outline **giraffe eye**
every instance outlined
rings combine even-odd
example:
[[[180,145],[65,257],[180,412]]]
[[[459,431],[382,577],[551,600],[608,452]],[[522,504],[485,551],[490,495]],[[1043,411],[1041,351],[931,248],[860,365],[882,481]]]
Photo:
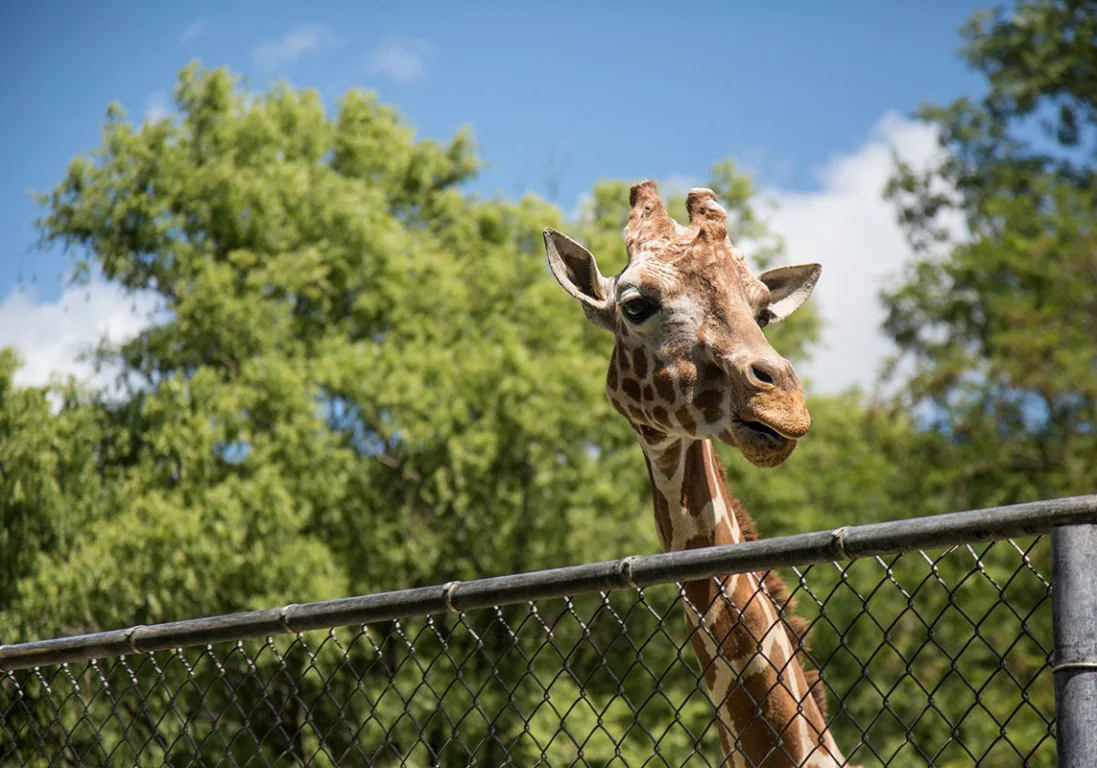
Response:
[[[633,323],[641,324],[659,310],[659,305],[651,300],[638,297],[629,300],[622,305],[622,311],[626,318]]]
[[[770,323],[773,318],[772,314],[768,309],[764,309],[755,317],[756,321],[760,328],[765,328]]]

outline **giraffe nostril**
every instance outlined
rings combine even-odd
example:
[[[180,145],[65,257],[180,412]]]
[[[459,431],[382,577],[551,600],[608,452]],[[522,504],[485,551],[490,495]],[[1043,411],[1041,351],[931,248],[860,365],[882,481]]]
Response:
[[[753,377],[764,384],[773,385],[774,383],[774,379],[770,372],[756,364],[751,366],[750,370]]]

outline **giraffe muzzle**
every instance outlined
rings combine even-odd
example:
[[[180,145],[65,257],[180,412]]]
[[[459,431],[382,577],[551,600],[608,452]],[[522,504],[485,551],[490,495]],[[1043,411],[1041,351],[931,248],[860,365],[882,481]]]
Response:
[[[721,441],[737,449],[750,462],[756,466],[765,468],[778,466],[790,456],[797,444],[796,439],[785,436],[769,425],[759,421],[734,419],[729,429],[717,436]]]

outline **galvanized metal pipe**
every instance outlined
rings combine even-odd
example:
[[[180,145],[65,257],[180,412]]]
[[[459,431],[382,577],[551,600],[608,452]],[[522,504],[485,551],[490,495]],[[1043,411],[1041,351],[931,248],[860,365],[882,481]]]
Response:
[[[666,553],[525,573],[241,613],[0,646],[0,671],[178,648],[334,627],[369,624],[393,619],[475,609],[606,590],[636,588],[730,574],[928,549],[1047,533],[1058,526],[1097,524],[1097,494],[842,528],[731,545]],[[1097,563],[1097,549],[1078,562]]]
[[[1054,678],[1058,763],[1061,768],[1094,768],[1097,764],[1097,525],[1081,525],[1058,528],[1051,535],[1054,650]]]

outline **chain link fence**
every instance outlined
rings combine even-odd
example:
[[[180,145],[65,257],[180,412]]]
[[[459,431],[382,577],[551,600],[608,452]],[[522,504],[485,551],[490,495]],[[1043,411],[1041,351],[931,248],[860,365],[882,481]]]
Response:
[[[684,582],[735,572],[777,570],[811,630],[804,665],[819,670],[828,705],[829,728],[850,762],[866,766],[1055,766],[1056,760],[1050,537],[1043,535],[1055,525],[1097,522],[1097,497],[1082,497],[653,556],[184,622],[0,647],[0,765],[35,765],[706,766],[743,764],[724,761],[703,669],[692,651],[685,611],[704,611],[684,600]]]

